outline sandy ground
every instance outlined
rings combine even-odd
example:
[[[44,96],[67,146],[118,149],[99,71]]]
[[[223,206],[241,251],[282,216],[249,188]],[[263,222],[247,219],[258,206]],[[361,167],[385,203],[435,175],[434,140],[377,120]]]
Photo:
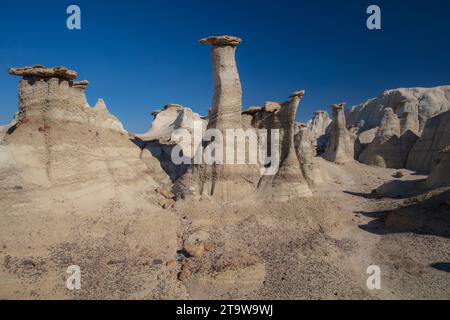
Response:
[[[397,170],[375,168],[356,163],[336,165],[317,158],[325,183],[315,187],[313,198],[297,199],[282,203],[254,201],[251,196],[245,201],[219,205],[209,201],[178,201],[174,209],[164,210],[157,204],[160,197],[154,190],[158,185],[169,183],[158,163],[144,154],[131,142],[129,137],[100,130],[92,132],[85,128],[72,128],[75,135],[61,139],[61,132],[68,127],[54,127],[48,132],[40,132],[30,125],[28,129],[22,128],[0,146],[0,284],[0,299],[328,299],[450,299],[450,212],[448,190],[436,191],[432,194],[400,199],[375,197],[371,191],[390,179]],[[77,291],[66,290],[67,268],[72,265],[81,266],[82,288]],[[371,264],[381,267],[381,290],[368,290],[366,270]],[[190,257],[184,248],[191,242],[206,244],[207,250],[198,257]],[[401,180],[407,181],[424,178],[402,169],[406,175]]]

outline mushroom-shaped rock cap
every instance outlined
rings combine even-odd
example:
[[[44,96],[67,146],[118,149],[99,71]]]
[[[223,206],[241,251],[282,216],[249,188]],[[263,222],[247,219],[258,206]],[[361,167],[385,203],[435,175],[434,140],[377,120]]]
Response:
[[[339,110],[343,110],[346,104],[347,103],[338,103],[340,104],[335,104],[331,105],[331,108],[334,109]]]
[[[225,35],[223,36],[212,36],[205,38],[199,40],[200,43],[206,44],[210,44],[214,46],[227,46],[225,45],[235,46],[239,45],[242,41],[242,39],[238,37]]]
[[[41,65],[35,65],[33,66],[29,66],[17,68],[10,68],[8,71],[9,74],[12,75],[27,77],[50,78],[58,78],[66,80],[74,80],[77,76],[77,72],[70,70],[65,67],[50,67],[48,68]]]
[[[289,96],[290,98],[297,97],[301,97],[305,94],[305,90],[300,90],[298,91],[297,91],[293,93]]]
[[[263,110],[263,108],[259,106],[254,106],[250,107],[243,111],[242,114],[251,114],[249,115],[255,114]]]

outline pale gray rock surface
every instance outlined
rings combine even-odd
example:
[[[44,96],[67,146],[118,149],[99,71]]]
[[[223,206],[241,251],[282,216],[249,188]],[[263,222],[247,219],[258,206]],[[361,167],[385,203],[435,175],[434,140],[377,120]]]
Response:
[[[376,166],[390,168],[404,168],[406,164],[407,158],[411,149],[418,138],[412,131],[408,130],[401,136],[401,129],[400,120],[391,108],[387,108],[383,110],[383,117],[374,140],[364,149],[359,157],[359,161],[366,164]]]
[[[438,115],[428,120],[421,136],[410,151],[406,165],[406,168],[421,173],[430,173],[433,162],[438,158],[440,150],[441,151],[450,145],[450,111]]]
[[[333,120],[331,124],[329,140],[324,154],[321,156],[325,159],[332,162],[343,164],[354,160],[354,146],[356,138],[350,132],[347,128],[346,123],[344,112],[344,104],[333,104],[332,107],[333,116]]]
[[[450,109],[450,86],[440,86],[432,88],[402,88],[385,91],[382,95],[376,98],[367,100],[367,101],[351,108],[346,112],[347,126],[355,126],[359,128],[359,132],[371,129],[380,125],[382,118],[384,108],[392,108],[394,112],[400,119],[407,111],[415,114],[419,123],[419,134],[423,131],[426,121],[430,118]]]
[[[39,67],[10,68],[10,74],[23,76],[19,83],[19,110],[17,118],[17,122],[23,122],[30,118],[37,117],[44,121],[70,121],[113,130],[126,133],[123,126],[117,118],[110,114],[102,100],[99,100],[98,105],[94,108],[90,108],[85,95],[85,90],[88,85],[88,80],[76,81],[68,80],[76,77],[76,72],[63,67],[49,68],[38,66]]]
[[[426,187],[431,189],[445,187],[450,187],[450,145],[443,150],[439,152],[432,165],[431,173],[428,178],[426,182]]]

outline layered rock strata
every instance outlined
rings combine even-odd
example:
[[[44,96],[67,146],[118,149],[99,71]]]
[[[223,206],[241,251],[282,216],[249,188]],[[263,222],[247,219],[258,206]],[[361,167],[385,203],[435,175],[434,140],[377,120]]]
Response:
[[[401,122],[392,109],[386,108],[384,111],[383,118],[377,131],[375,138],[361,154],[358,161],[370,165],[388,168],[404,168],[410,151],[414,144],[418,138],[410,129],[401,134]]]
[[[325,159],[329,161],[341,164],[349,162],[354,160],[354,147],[355,139],[346,126],[346,121],[344,111],[345,103],[332,105],[333,120],[331,124],[329,139],[325,152],[322,156]]]

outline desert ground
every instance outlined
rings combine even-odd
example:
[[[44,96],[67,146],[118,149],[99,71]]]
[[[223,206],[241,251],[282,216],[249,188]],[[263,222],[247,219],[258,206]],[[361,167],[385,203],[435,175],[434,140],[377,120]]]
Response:
[[[450,87],[395,89],[345,111],[345,103],[332,104],[332,117],[325,111],[318,111],[308,123],[296,123],[297,111],[305,93],[303,89],[292,93],[286,102],[267,102],[260,107],[242,108],[242,91],[233,53],[241,39],[234,37],[206,37],[201,42],[211,46],[215,92],[209,115],[203,117],[180,105],[171,104],[154,112],[150,130],[144,134],[128,133],[101,98],[94,107],[88,105],[85,94],[89,81],[75,81],[77,73],[63,67],[48,68],[41,66],[10,69],[9,74],[22,77],[19,83],[18,112],[11,123],[0,128],[0,299],[389,299],[450,299],[450,293],[450,125]],[[276,129],[280,131],[280,165],[275,175],[262,177],[255,165],[174,165],[169,154],[177,144],[172,134],[176,128],[192,129],[197,120],[200,130],[234,128]],[[69,266],[79,266],[81,273],[81,289],[73,290],[67,287]],[[380,289],[368,288],[369,266],[380,267]]]

